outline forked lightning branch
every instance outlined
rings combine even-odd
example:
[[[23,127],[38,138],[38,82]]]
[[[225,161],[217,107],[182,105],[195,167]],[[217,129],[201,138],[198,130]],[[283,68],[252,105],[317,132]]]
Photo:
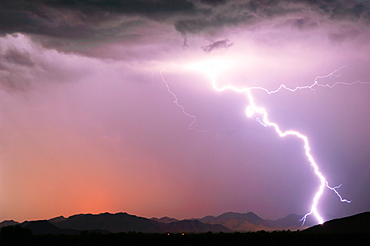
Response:
[[[298,138],[303,142],[303,151],[308,161],[312,167],[316,176],[319,180],[320,184],[312,200],[311,210],[302,217],[302,226],[305,222],[308,215],[313,215],[321,225],[324,221],[318,210],[318,205],[325,188],[327,188],[334,192],[342,202],[350,203],[350,201],[342,197],[337,190],[341,185],[334,187],[329,186],[328,182],[324,175],[320,170],[319,165],[315,160],[311,153],[311,148],[307,136],[295,130],[290,130],[282,131],[278,123],[270,121],[268,113],[264,107],[258,106],[253,96],[252,91],[257,90],[261,90],[268,94],[272,94],[277,93],[282,90],[287,90],[293,92],[305,89],[315,89],[315,87],[321,87],[332,88],[339,85],[343,85],[350,86],[356,84],[370,84],[370,82],[357,81],[348,83],[346,82],[337,82],[331,85],[319,83],[319,79],[330,78],[337,78],[339,77],[338,73],[343,67],[336,70],[324,76],[317,76],[312,84],[308,85],[291,88],[281,84],[276,90],[269,90],[263,87],[237,87],[231,84],[219,86],[217,82],[217,72],[219,72],[218,66],[223,65],[216,63],[199,63],[195,64],[191,64],[190,67],[202,72],[211,80],[213,89],[219,92],[230,90],[237,93],[241,93],[246,95],[248,101],[245,113],[247,117],[256,119],[263,126],[273,128],[280,137],[286,137],[290,136]],[[191,130],[200,131],[194,129],[193,126],[196,120],[196,117],[186,112],[184,107],[179,103],[176,95],[170,88],[167,82],[164,78],[163,73],[164,69],[162,69],[160,73],[162,81],[164,82],[168,91],[174,98],[173,102],[176,106],[180,107],[183,113],[188,117],[192,118],[189,128]]]

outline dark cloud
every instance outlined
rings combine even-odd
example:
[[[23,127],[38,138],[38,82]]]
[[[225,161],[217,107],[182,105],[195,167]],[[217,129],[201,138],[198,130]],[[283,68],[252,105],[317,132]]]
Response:
[[[228,1],[226,0],[201,0],[201,3],[210,5],[215,6],[224,4]]]
[[[206,31],[213,30],[219,28],[238,25],[238,24],[243,23],[250,22],[254,20],[254,16],[248,13],[237,13],[233,15],[218,14],[210,18],[187,19],[176,21],[175,26],[176,30],[180,32],[182,35],[191,34],[195,34]]]
[[[311,18],[307,17],[304,17],[300,18],[295,18],[286,20],[283,24],[283,25],[290,26],[296,28],[300,30],[303,30],[315,28],[319,26],[319,23]]]
[[[285,15],[288,13],[299,11],[296,7],[288,7],[281,5],[279,1],[273,0],[264,0],[260,1],[231,1],[226,3],[221,7],[212,9],[211,14],[206,14],[202,16],[198,16],[197,18],[184,18],[179,20],[175,23],[175,27],[182,35],[203,33],[204,32],[213,32],[217,29],[225,28],[236,26],[243,24],[253,24],[277,16]]]
[[[80,39],[91,38],[98,33],[100,36],[111,35],[131,24],[131,21],[123,22],[123,25],[118,24],[114,25],[102,25],[123,16],[131,15],[149,17],[157,20],[161,20],[180,13],[188,14],[195,11],[194,5],[190,1],[170,0],[146,1],[140,0],[136,1],[132,0],[109,0],[105,1],[101,0],[66,1],[58,0],[51,1],[43,0],[30,1],[22,0],[16,0],[8,2],[1,1],[0,6],[0,34],[22,33],[43,35],[54,37],[60,37],[72,39]]]
[[[306,14],[315,14],[325,17],[329,20],[351,21],[353,22],[360,21],[370,24],[370,1],[365,2],[358,0],[354,1],[334,0],[300,0],[296,1],[288,0],[284,1],[280,0],[251,0],[249,1],[222,1],[222,7],[213,8],[210,14],[204,15],[197,18],[184,18],[179,20],[175,23],[175,27],[182,35],[212,31],[217,28],[236,26],[242,24],[253,24],[257,22],[261,22],[275,18],[287,17],[291,15],[299,15],[303,16],[290,21],[292,26],[300,29],[311,28],[317,26],[317,21],[307,18]],[[213,6],[217,6],[216,1],[212,4],[213,1],[201,1],[208,3]]]
[[[273,8],[277,6],[281,1],[277,0],[250,0],[249,2],[248,0],[248,5],[247,5],[249,9],[255,12],[260,11],[260,12],[268,10]]]
[[[307,18],[303,13],[307,14],[314,13],[332,20],[359,22],[369,23],[370,17],[370,2],[357,0],[352,1],[338,0],[244,0],[229,1],[225,0],[202,0],[198,1],[184,0],[158,0],[154,1],[136,0],[83,0],[79,1],[65,0],[37,0],[33,1],[21,0],[0,1],[0,36],[15,33],[22,33],[30,35],[47,47],[52,47],[60,50],[80,52],[88,46],[104,42],[125,41],[138,43],[138,39],[145,40],[147,34],[141,29],[148,26],[153,22],[172,26],[184,36],[191,34],[215,33],[220,29],[244,25],[251,25],[275,18],[285,17],[292,14],[296,15],[288,21],[282,20],[299,29],[313,28],[317,26],[318,20]]]
[[[316,8],[324,13],[328,15],[332,18],[338,18],[338,19],[342,18],[356,20],[363,18],[369,20],[370,14],[370,2],[368,1],[354,0],[356,1],[334,0],[307,0],[302,2],[308,3],[312,7]]]
[[[194,10],[194,5],[190,1],[184,0],[158,0],[154,1],[140,0],[94,0],[96,1],[88,0],[73,1],[59,0],[49,1],[41,0],[42,3],[49,6],[56,8],[63,8],[81,11],[87,14],[90,14],[101,11],[116,13],[122,13],[147,14],[151,14],[162,13],[166,15],[170,13],[186,12]]]
[[[184,0],[159,0],[155,1],[133,0],[84,0],[78,1],[56,0],[38,0],[34,1],[18,0],[2,1],[0,5],[0,34],[7,34],[17,32],[55,36],[62,35],[69,33],[71,38],[84,37],[93,34],[100,24],[124,15],[146,16],[161,21],[165,20],[169,17],[184,16],[200,13],[199,19],[192,18],[193,22],[187,19],[181,20],[175,25],[178,30],[192,32],[198,27],[202,30],[205,26],[217,26],[218,21],[225,21],[224,26],[250,20],[245,16],[255,15],[267,17],[286,14],[295,11],[300,11],[296,4],[304,4],[333,18],[344,18],[356,20],[361,19],[370,19],[370,1],[318,0],[300,0],[296,1],[266,0],[234,1],[218,0],[201,0],[200,2],[207,5],[211,8],[220,5],[224,8],[222,12],[206,11],[192,2]],[[208,16],[208,21],[201,19]],[[188,23],[186,28],[184,22]]]
[[[167,0],[148,1],[140,0],[108,0],[106,1],[100,0],[64,1],[60,0],[37,0],[33,1],[19,0],[12,1],[0,1],[0,37],[11,34],[20,33],[28,35],[35,41],[42,44],[46,48],[56,49],[63,52],[83,54],[89,56],[101,56],[100,54],[96,54],[95,49],[104,54],[106,50],[99,50],[100,46],[104,46],[107,43],[136,44],[147,43],[154,38],[148,36],[153,25],[166,25],[171,27],[174,23],[168,20],[172,18],[178,19],[178,16],[189,16],[196,12],[196,8],[192,2],[176,0],[175,1]]]
[[[229,41],[231,40],[225,39],[217,41],[216,41],[208,45],[202,47],[203,51],[208,52],[210,52],[215,49],[226,48],[227,48],[233,45],[234,44]]]
[[[19,50],[15,48],[11,48],[7,50],[6,50],[4,54],[1,59],[2,60],[7,63],[10,63],[25,66],[33,66],[34,64],[29,53],[25,51]]]
[[[14,91],[18,90],[23,91],[29,88],[29,84],[30,86],[28,75],[24,76],[23,71],[29,68],[33,68],[35,66],[35,62],[32,58],[30,53],[28,51],[11,46],[0,51],[0,71],[7,71],[4,73],[0,73],[0,89],[8,91]]]

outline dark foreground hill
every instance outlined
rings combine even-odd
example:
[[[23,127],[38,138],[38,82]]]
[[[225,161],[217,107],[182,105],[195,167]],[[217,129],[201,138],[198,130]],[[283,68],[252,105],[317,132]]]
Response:
[[[22,227],[31,230],[33,234],[37,235],[38,234],[66,234],[64,235],[79,234],[80,232],[81,231],[70,229],[63,229],[56,226],[50,223],[46,220],[41,220],[37,221],[29,221],[31,222],[26,221],[19,225]]]
[[[370,234],[370,211],[362,213],[347,217],[328,221],[321,225],[314,226],[305,230],[306,233],[361,233]],[[370,246],[370,240],[369,243]]]
[[[16,245],[20,246],[24,245],[51,246],[76,246],[80,245],[89,246],[113,246],[134,245],[149,246],[158,245],[185,246],[230,245],[234,246],[257,245],[298,245],[302,246],[309,245],[323,245],[327,246],[334,245],[361,245],[368,246],[370,241],[370,234],[346,233],[309,233],[294,231],[282,231],[266,232],[266,231],[242,233],[238,232],[230,233],[213,233],[209,232],[205,233],[139,233],[135,232],[121,233],[112,233],[82,232],[76,235],[32,235],[31,230],[18,226],[8,226],[0,229],[0,245]]]

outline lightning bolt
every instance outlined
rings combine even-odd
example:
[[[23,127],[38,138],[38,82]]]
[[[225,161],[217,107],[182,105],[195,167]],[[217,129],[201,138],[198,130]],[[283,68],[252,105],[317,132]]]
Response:
[[[312,84],[303,86],[297,86],[292,88],[282,84],[277,89],[271,90],[260,86],[250,87],[244,87],[240,88],[230,84],[218,86],[215,76],[220,69],[220,65],[217,61],[210,64],[200,63],[190,65],[190,68],[200,69],[204,71],[212,81],[212,86],[214,90],[221,92],[229,90],[239,93],[245,93],[247,97],[248,103],[245,112],[248,118],[253,118],[258,122],[265,127],[272,127],[280,137],[294,136],[302,140],[305,155],[308,161],[313,168],[315,174],[320,181],[320,185],[313,198],[310,211],[303,216],[301,220],[303,225],[309,215],[314,215],[319,223],[319,224],[323,224],[324,220],[319,213],[317,207],[320,199],[324,191],[325,187],[334,192],[342,202],[350,203],[352,201],[342,198],[342,197],[337,190],[341,185],[333,187],[330,187],[324,175],[320,172],[319,167],[311,153],[311,148],[307,136],[295,130],[290,130],[282,131],[277,123],[270,121],[266,109],[257,105],[252,94],[252,90],[261,90],[270,95],[278,92],[284,89],[295,93],[297,90],[310,89],[315,92],[315,87],[332,88],[339,85],[343,85],[350,86],[356,84],[370,84],[370,82],[355,81],[350,83],[344,82],[336,82],[332,85],[319,83],[320,79],[329,78],[333,79],[341,76],[337,73],[344,68],[344,66],[324,76],[317,76]],[[160,71],[161,78],[166,87],[168,92],[172,95],[174,99],[173,103],[182,110],[183,114],[193,119],[189,126],[189,130],[193,130],[199,132],[207,132],[203,130],[197,130],[192,127],[197,120],[195,116],[188,113],[183,106],[179,104],[177,96],[170,88],[167,81],[164,79],[163,72],[165,68]],[[214,66],[217,67],[215,70]]]
[[[318,211],[317,206],[325,188],[326,187],[333,191],[339,198],[341,202],[351,203],[348,199],[343,199],[337,190],[341,185],[334,187],[330,187],[324,175],[320,172],[319,167],[311,153],[310,145],[307,137],[298,131],[292,130],[282,131],[277,123],[270,121],[266,109],[257,105],[252,94],[252,90],[261,90],[269,94],[276,93],[283,89],[293,92],[304,89],[310,89],[314,90],[314,87],[323,87],[332,88],[338,85],[347,85],[349,86],[357,83],[364,84],[370,84],[370,82],[365,82],[357,81],[349,83],[343,82],[337,82],[332,85],[318,83],[319,79],[328,78],[336,78],[340,76],[337,73],[344,67],[342,67],[324,76],[317,76],[312,84],[310,85],[291,88],[281,84],[276,90],[269,90],[263,87],[251,87],[239,88],[232,85],[231,84],[219,87],[214,76],[211,76],[212,86],[215,90],[221,92],[227,90],[231,90],[238,93],[245,93],[249,103],[247,106],[245,113],[250,118],[254,117],[261,124],[266,127],[272,127],[280,137],[294,136],[302,140],[304,151],[308,161],[313,168],[315,174],[320,181],[320,185],[313,198],[310,212],[306,213],[301,220],[303,225],[305,223],[307,216],[314,215],[319,223],[323,225],[324,221]]]
[[[165,79],[163,75],[163,73],[165,70],[165,68],[164,68],[160,71],[160,75],[163,83],[164,83],[169,94],[171,94],[174,100],[173,101],[174,104],[181,109],[182,113],[188,117],[192,119],[192,120],[188,127],[189,130],[192,130],[196,132],[207,132],[204,130],[200,130],[193,128],[193,126],[195,123],[197,119],[194,115],[188,113],[182,105],[178,102],[178,98],[174,92],[171,89],[168,83]]]
[[[350,83],[344,82],[337,82],[332,85],[328,84],[321,84],[317,81],[320,79],[329,78],[337,78],[341,76],[337,73],[344,68],[346,67],[344,66],[328,74],[323,76],[318,76],[314,79],[314,83],[310,85],[304,86],[299,86],[292,88],[288,87],[283,84],[280,85],[277,89],[273,90],[269,90],[263,87],[250,87],[247,89],[254,90],[261,90],[265,92],[270,95],[278,92],[283,89],[293,92],[304,89],[310,89],[314,90],[314,86],[320,87],[324,87],[332,89],[336,86],[340,85],[344,85],[349,86],[356,84],[370,84],[370,82],[355,81]],[[215,85],[215,81],[213,78],[213,87],[217,90],[221,89],[221,91],[228,89],[232,89],[236,87],[230,87],[226,86],[222,88],[217,88],[216,83]],[[241,90],[236,88],[237,90]]]

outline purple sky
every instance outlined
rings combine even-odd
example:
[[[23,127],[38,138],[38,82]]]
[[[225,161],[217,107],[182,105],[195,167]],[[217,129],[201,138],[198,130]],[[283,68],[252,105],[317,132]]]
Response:
[[[323,84],[366,82],[352,85],[338,85],[331,89],[319,87],[293,92],[283,90],[271,96],[258,89],[253,91],[255,103],[266,108],[271,121],[278,123],[283,130],[298,130],[309,138],[313,156],[331,186],[342,185],[338,190],[343,197],[352,200],[350,204],[342,203],[332,191],[326,188],[318,208],[324,218],[345,216],[370,210],[370,164],[370,100],[370,2],[361,0],[285,1],[270,0],[256,1],[199,0],[117,1],[34,1],[14,0],[0,5],[0,220],[13,219],[20,221],[75,214],[126,211],[132,214],[149,217],[171,216],[179,219],[217,215],[227,211],[254,212],[263,218],[276,219],[291,213],[304,214],[310,211],[312,199],[320,183],[305,157],[302,142],[294,137],[280,138],[272,128],[267,128],[245,115],[247,96],[232,91],[218,92],[211,87],[210,70],[220,86],[230,84],[240,87],[262,87],[273,91],[283,84],[289,87],[312,85],[317,76],[325,76],[338,69],[333,76],[317,80]],[[177,106],[172,91],[185,112]]]

